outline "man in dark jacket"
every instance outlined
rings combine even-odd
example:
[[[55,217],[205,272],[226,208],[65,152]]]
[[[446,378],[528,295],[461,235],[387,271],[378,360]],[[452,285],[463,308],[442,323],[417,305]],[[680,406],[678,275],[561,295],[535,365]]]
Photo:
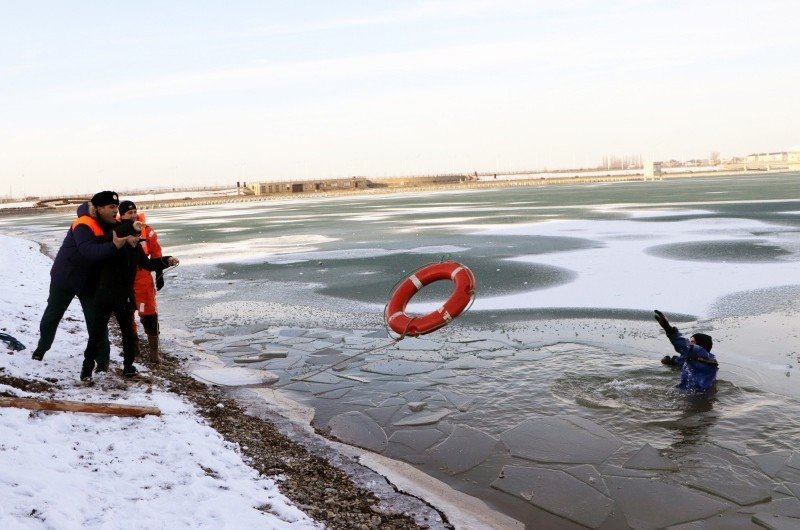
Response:
[[[43,324],[47,319],[46,330],[42,331],[39,346],[32,356],[32,359],[41,361],[44,355],[49,349],[53,341],[58,326],[67,307],[62,304],[55,304],[52,308],[49,304],[46,310],[47,317],[42,319]],[[105,367],[109,364],[110,354],[110,345],[107,333],[105,337],[98,345],[98,364],[104,363]],[[98,220],[97,211],[90,201],[87,201],[76,208],[76,219],[81,219],[87,216]],[[59,266],[60,271],[58,275],[63,278],[71,275],[63,270],[63,256],[60,252],[56,259],[60,261]],[[83,307],[85,318],[87,314],[91,315],[93,308],[91,304],[86,304],[81,306]],[[91,231],[91,225],[83,219],[80,225],[88,227]],[[104,231],[109,227],[98,221],[101,227]],[[43,345],[42,341],[46,336],[47,343]],[[70,228],[70,232],[75,228],[74,223]],[[92,263],[89,267],[96,267],[96,264]],[[69,279],[65,281],[59,283],[69,283]],[[65,260],[68,263],[75,260]],[[83,270],[89,270],[84,267]]]
[[[170,256],[151,259],[146,256],[139,243],[138,235],[141,228],[131,221],[124,221],[116,226],[113,237],[124,236],[126,243],[109,259],[101,262],[97,275],[97,286],[92,302],[96,312],[89,330],[89,339],[85,353],[81,376],[81,380],[90,380],[97,358],[98,348],[103,336],[107,332],[109,319],[113,313],[119,323],[123,346],[123,374],[126,378],[135,376],[137,371],[133,363],[138,353],[138,339],[135,332],[133,316],[135,308],[134,280],[139,267],[160,273],[166,268],[178,264],[178,260]]]
[[[136,307],[148,341],[148,347],[150,355],[150,361],[159,364],[160,360],[159,335],[159,324],[156,299],[156,292],[161,290],[164,285],[164,274],[157,274],[154,282],[152,272],[141,268],[137,272],[134,282],[134,290]],[[131,201],[127,200],[120,202],[119,211],[120,220],[139,221],[144,224],[141,231],[140,242],[142,249],[147,256],[153,258],[160,258],[163,254],[156,231],[146,223],[144,213],[138,212],[136,204]]]
[[[40,338],[37,346],[32,355],[32,359],[41,361],[52,345],[58,325],[68,307],[75,296],[79,297],[88,329],[95,313],[92,298],[96,284],[96,264],[112,257],[126,243],[126,239],[114,236],[107,240],[107,235],[116,223],[116,213],[119,202],[116,192],[104,191],[92,196],[91,205],[85,204],[78,208],[78,218],[71,226],[57,254],[51,269],[51,279],[47,306],[40,322]]]
[[[679,356],[665,356],[661,362],[666,365],[681,368],[681,380],[676,388],[690,392],[706,392],[715,388],[718,364],[714,355],[710,353],[713,345],[712,337],[702,333],[696,333],[688,339],[682,336],[677,327],[671,325],[662,312],[655,310],[655,318],[664,330]]]

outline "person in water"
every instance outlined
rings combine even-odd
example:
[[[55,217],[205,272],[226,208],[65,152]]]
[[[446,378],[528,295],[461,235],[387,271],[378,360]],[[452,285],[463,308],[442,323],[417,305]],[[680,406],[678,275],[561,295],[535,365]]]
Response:
[[[696,333],[688,339],[683,336],[676,327],[671,325],[662,312],[656,309],[654,317],[664,330],[675,350],[680,355],[674,356],[666,356],[660,361],[666,365],[681,368],[681,381],[675,388],[691,392],[705,392],[712,390],[715,386],[718,369],[718,364],[714,355],[710,353],[713,345],[712,337],[702,333]]]

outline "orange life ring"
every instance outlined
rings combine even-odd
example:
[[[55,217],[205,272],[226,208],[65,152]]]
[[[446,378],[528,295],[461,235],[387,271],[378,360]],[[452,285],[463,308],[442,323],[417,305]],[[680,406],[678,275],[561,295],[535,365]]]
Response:
[[[426,266],[413,274],[399,285],[392,295],[385,311],[385,322],[394,332],[404,336],[417,336],[426,334],[442,327],[462,313],[470,303],[475,292],[476,282],[474,275],[467,267],[455,262],[444,262]],[[408,303],[415,294],[424,286],[439,280],[450,280],[454,282],[454,289],[449,299],[438,309],[424,316],[412,317],[406,314],[405,310]]]

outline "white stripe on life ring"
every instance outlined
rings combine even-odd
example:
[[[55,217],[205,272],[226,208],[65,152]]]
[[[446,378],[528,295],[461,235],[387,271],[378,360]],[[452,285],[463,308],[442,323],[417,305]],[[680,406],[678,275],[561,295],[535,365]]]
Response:
[[[445,322],[449,322],[453,319],[452,318],[449,313],[445,310],[444,312],[443,310],[443,315]]]
[[[405,314],[401,311],[397,311],[399,312],[396,312],[389,317],[388,320],[390,322],[397,317],[402,315]]]
[[[420,280],[415,276],[417,275],[410,275],[409,280],[414,284],[418,291],[420,289],[424,286],[423,285]]]
[[[464,270],[463,267],[460,266],[453,270],[453,271],[451,274],[451,280],[454,281],[455,281],[455,276],[460,272]]]

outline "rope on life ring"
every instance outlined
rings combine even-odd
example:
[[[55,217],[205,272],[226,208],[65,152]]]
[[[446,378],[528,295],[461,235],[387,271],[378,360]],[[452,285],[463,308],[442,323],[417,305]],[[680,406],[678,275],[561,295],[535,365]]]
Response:
[[[461,314],[472,302],[476,288],[476,281],[472,272],[466,267],[456,262],[449,261],[429,265],[422,268],[400,283],[393,293],[384,311],[384,317],[386,325],[401,337],[424,335],[442,327]],[[414,295],[425,286],[439,280],[451,280],[454,284],[453,292],[447,301],[438,309],[424,316],[411,317],[406,312],[406,306]]]

